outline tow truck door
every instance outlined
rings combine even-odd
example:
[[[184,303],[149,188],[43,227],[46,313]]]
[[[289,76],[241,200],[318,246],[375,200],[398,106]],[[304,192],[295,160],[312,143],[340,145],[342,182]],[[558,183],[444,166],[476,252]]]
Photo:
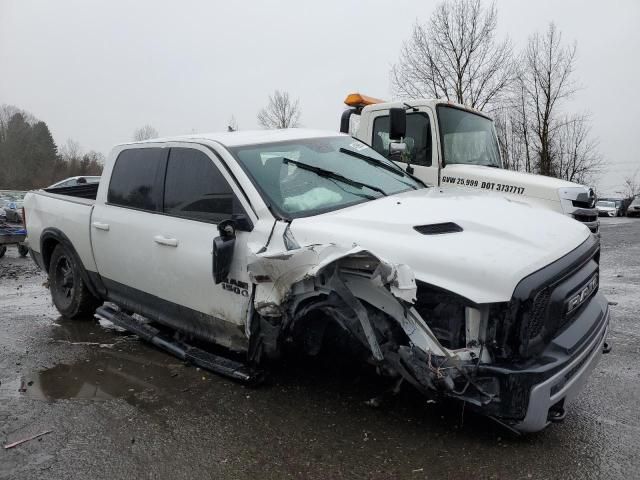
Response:
[[[418,111],[407,111],[405,143],[407,144],[407,153],[410,157],[414,175],[427,184],[437,186],[439,182],[439,164],[437,154],[438,150],[435,141],[435,119],[430,109],[423,107]],[[375,151],[389,158],[389,117],[388,110],[379,110],[371,113],[370,132],[369,140]],[[406,170],[407,162],[397,161],[396,163]]]

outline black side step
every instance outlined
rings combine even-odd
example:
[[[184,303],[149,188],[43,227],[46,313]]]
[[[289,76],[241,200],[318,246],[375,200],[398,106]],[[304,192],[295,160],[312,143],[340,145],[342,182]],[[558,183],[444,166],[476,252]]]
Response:
[[[160,331],[149,325],[141,322],[128,315],[109,306],[103,305],[96,310],[95,316],[109,321],[116,325],[125,329],[161,349],[187,362],[210,371],[245,383],[256,384],[262,380],[262,373],[251,368],[244,364],[228,358],[213,354],[204,350],[162,336]]]

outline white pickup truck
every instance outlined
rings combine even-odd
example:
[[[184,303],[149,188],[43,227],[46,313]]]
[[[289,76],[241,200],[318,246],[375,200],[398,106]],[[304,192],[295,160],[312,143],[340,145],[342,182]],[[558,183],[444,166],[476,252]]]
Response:
[[[106,300],[121,308],[99,307],[99,314],[108,318],[135,313],[180,332],[180,342],[160,345],[175,353],[192,339],[218,344],[246,358],[246,365],[259,368],[261,360],[278,357],[285,342],[313,355],[338,335],[377,366],[379,373],[410,384],[429,397],[456,399],[518,431],[533,432],[563,418],[565,405],[577,394],[603,352],[609,319],[607,300],[598,292],[599,242],[585,226],[566,217],[505,199],[498,194],[478,194],[465,190],[429,188],[355,138],[335,133],[309,130],[284,130],[185,136],[119,145],[109,155],[99,185],[32,191],[25,198],[26,224],[32,257],[48,274],[52,300],[62,315],[73,318],[89,315]]]
[[[406,151],[393,160],[425,183],[445,188],[452,187],[498,192],[502,195],[517,201],[562,213],[583,223],[596,235],[599,231],[598,213],[595,207],[596,197],[593,189],[579,184],[555,178],[504,169],[492,120],[484,113],[445,100],[423,99],[389,102],[356,93],[347,96],[345,103],[349,108],[343,112],[340,130],[353,136],[372,146],[379,153],[388,158],[395,142],[399,141],[406,145]],[[402,125],[401,132],[397,132],[398,138],[394,138],[394,114],[399,114]]]

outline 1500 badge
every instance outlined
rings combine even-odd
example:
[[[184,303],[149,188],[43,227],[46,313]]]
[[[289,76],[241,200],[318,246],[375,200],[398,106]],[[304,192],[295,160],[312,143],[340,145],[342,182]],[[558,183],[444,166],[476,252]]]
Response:
[[[459,186],[477,188],[494,191],[523,195],[525,191],[525,188],[506,184],[490,182],[480,181],[472,179],[467,179],[460,177],[442,176],[442,183]]]
[[[223,290],[229,291],[236,294],[240,295],[247,298],[249,294],[248,289],[248,283],[240,281],[233,279],[226,279],[222,284]]]

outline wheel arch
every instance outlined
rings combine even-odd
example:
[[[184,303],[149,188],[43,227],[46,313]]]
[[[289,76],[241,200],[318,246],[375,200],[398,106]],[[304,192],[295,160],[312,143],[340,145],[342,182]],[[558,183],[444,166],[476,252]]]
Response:
[[[48,273],[51,256],[56,246],[61,245],[73,256],[76,263],[80,268],[80,273],[84,282],[92,295],[102,299],[106,298],[106,289],[97,273],[90,275],[86,269],[81,259],[71,241],[62,231],[56,228],[51,227],[44,229],[40,237],[40,251],[44,270]]]

